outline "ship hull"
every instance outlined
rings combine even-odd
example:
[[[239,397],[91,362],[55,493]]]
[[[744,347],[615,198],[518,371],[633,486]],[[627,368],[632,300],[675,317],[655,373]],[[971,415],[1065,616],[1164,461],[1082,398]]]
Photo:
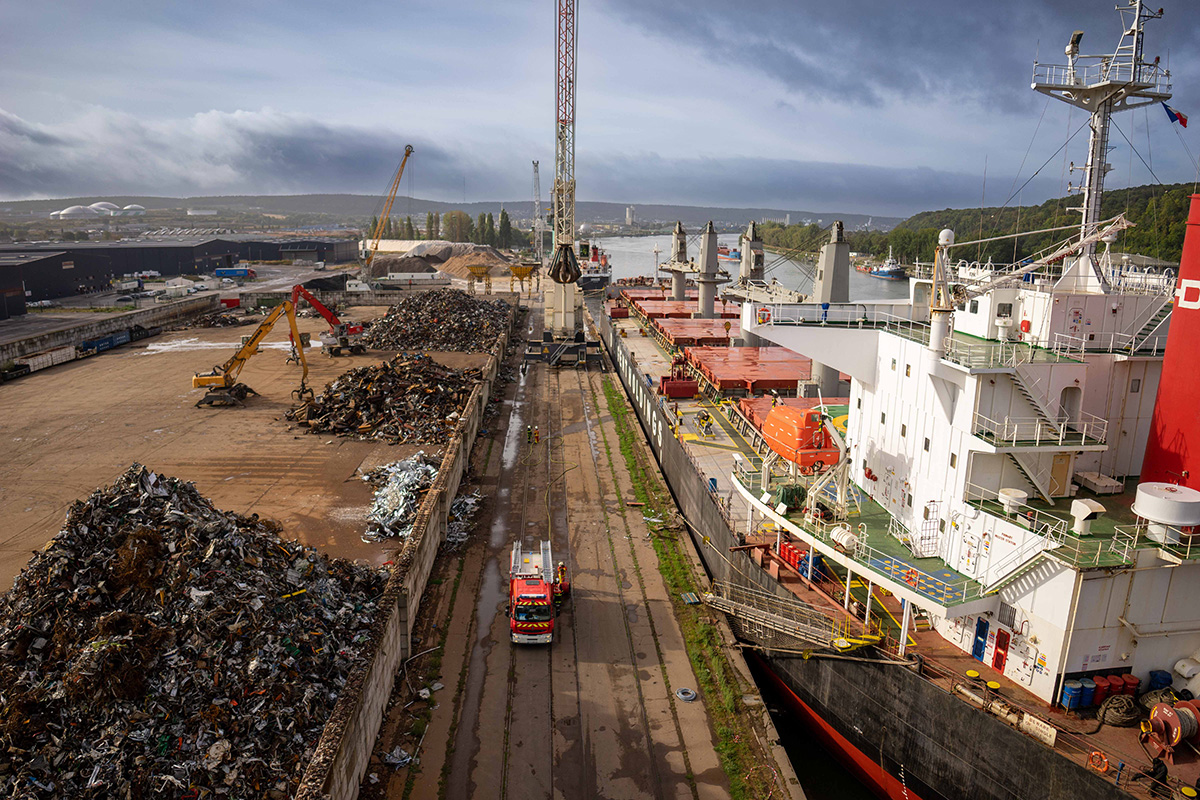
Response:
[[[1083,765],[1084,758],[1072,759],[956,697],[907,666],[872,659],[869,648],[853,659],[807,658],[768,652],[751,657],[763,680],[778,688],[799,723],[808,726],[844,764],[882,797],[928,800],[1008,800],[1012,798],[1126,800],[1131,796]],[[712,579],[736,583],[758,591],[791,597],[741,549],[733,525],[684,446],[672,435],[669,417],[626,346],[603,313],[602,301],[594,298],[588,304],[634,412],[676,502],[689,523],[686,527]]]

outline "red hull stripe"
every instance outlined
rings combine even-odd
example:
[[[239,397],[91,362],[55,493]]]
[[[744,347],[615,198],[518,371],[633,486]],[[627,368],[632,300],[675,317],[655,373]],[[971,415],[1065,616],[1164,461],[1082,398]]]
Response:
[[[762,671],[784,698],[793,712],[800,717],[817,736],[825,747],[857,778],[880,797],[889,800],[923,800],[920,796],[906,787],[894,776],[852,744],[795,694],[757,654],[751,654],[762,667]]]

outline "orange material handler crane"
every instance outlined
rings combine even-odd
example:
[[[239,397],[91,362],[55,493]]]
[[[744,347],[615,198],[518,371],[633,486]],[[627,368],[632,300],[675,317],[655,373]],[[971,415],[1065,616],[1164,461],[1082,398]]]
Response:
[[[379,247],[390,213],[408,158],[415,151],[411,145],[407,145],[401,162],[391,184],[383,210],[377,222],[372,238],[371,247],[366,259],[364,272],[368,273]]]
[[[293,307],[298,307],[298,300],[302,297],[326,320],[330,327],[328,331],[320,333],[319,337],[325,352],[331,357],[339,355],[344,351],[355,354],[363,353],[367,349],[363,342],[364,326],[358,323],[341,321],[336,314],[324,305],[303,286],[298,284],[293,287],[291,301]]]

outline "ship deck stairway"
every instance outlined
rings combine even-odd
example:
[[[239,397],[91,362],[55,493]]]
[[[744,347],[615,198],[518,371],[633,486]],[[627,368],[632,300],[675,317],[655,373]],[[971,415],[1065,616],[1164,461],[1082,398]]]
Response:
[[[1173,308],[1173,296],[1167,296],[1159,308],[1147,321],[1132,338],[1130,346],[1130,352],[1136,352],[1143,348],[1149,339],[1154,336],[1171,315]]]
[[[1035,411],[1042,424],[1055,435],[1060,434],[1062,425],[1037,387],[1038,382],[1025,375],[1019,367],[1014,367],[1009,374],[1015,387]]]
[[[1009,452],[1007,456],[1025,479],[1047,502],[1053,504],[1054,500],[1050,495],[1049,476],[1046,470],[1039,471],[1032,464],[1027,463],[1024,456]]]
[[[852,632],[847,624],[820,612],[808,604],[796,599],[789,600],[776,595],[728,583],[714,583],[703,598],[707,605],[726,614],[737,637],[763,648],[780,651],[806,651],[816,649],[831,649],[844,652],[878,642],[879,636]]]

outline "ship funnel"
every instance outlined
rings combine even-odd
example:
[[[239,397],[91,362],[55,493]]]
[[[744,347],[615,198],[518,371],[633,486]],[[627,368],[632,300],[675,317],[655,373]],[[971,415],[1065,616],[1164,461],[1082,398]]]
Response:
[[[1171,483],[1200,490],[1200,415],[1196,414],[1196,398],[1200,396],[1200,373],[1195,364],[1196,341],[1200,341],[1200,194],[1192,195],[1166,348],[1151,425],[1140,476],[1141,481]]]

